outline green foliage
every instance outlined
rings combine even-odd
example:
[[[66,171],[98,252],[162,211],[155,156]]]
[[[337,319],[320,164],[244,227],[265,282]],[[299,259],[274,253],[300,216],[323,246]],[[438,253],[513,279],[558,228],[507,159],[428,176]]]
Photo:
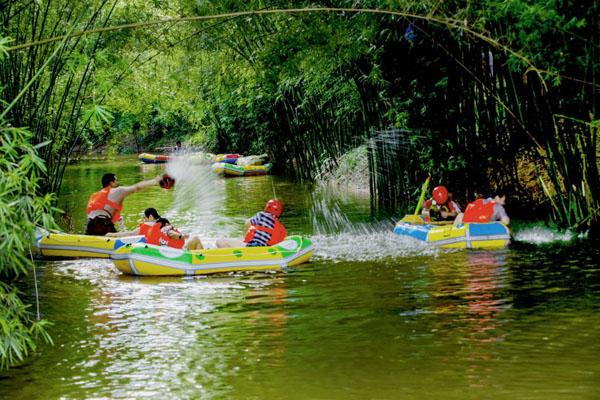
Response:
[[[32,352],[36,350],[36,342],[42,340],[52,344],[52,341],[46,330],[50,322],[43,320],[35,321],[28,310],[28,306],[24,305],[18,295],[17,290],[0,281],[0,369],[4,369],[10,366],[22,361]]]
[[[346,7],[404,12],[420,18],[345,12],[279,13],[183,23],[167,23],[139,29],[125,29],[71,41],[38,87],[33,87],[21,109],[13,111],[13,126],[34,126],[35,142],[53,141],[42,153],[52,176],[57,175],[72,149],[86,150],[101,144],[133,152],[171,144],[177,139],[216,152],[269,153],[279,171],[312,180],[326,164],[365,142],[369,143],[373,204],[393,208],[407,205],[426,174],[433,174],[435,181],[453,186],[455,194],[467,202],[474,193],[502,187],[513,193],[514,204],[531,202],[534,189],[521,183],[517,163],[520,154],[536,154],[536,162],[549,176],[550,195],[569,199],[570,206],[547,196],[546,212],[552,208],[556,219],[571,226],[595,222],[600,188],[596,158],[597,135],[586,126],[595,119],[598,75],[598,4],[553,0],[533,1],[525,0],[465,2],[366,0],[333,2],[295,2],[294,7]],[[89,28],[191,15],[213,15],[244,10],[288,8],[290,3],[278,0],[218,1],[175,0],[170,2],[127,1],[110,10],[100,1],[78,1],[71,2]],[[11,10],[2,11],[9,22],[5,33],[21,43],[29,37],[49,37],[49,24],[43,29],[34,23],[41,9],[33,3],[21,9],[21,19],[11,19]],[[31,75],[44,59],[41,55],[31,61],[21,53],[9,53],[12,64],[4,64],[3,97],[8,100],[19,85],[17,77]],[[64,21],[64,26],[76,24],[57,3],[51,3],[45,16],[51,21]],[[39,111],[36,95],[52,93]],[[583,123],[558,123],[556,115],[560,115]],[[391,128],[400,136],[380,135]],[[409,24],[417,37],[405,36]],[[52,178],[52,190],[60,179]]]
[[[51,341],[43,328],[49,324],[45,321],[34,321],[26,305],[22,303],[15,288],[11,287],[9,283],[32,268],[30,257],[30,248],[35,238],[34,230],[38,226],[53,227],[51,203],[53,199],[52,195],[39,197],[37,193],[40,181],[45,175],[45,165],[36,152],[43,144],[35,147],[30,144],[31,134],[27,129],[8,127],[5,123],[0,123],[0,218],[2,222],[0,229],[0,291],[0,368],[4,368],[21,360],[36,348],[35,339]]]
[[[12,41],[13,43],[13,39],[6,37],[4,37],[0,36],[0,61],[1,61],[6,57],[8,56],[8,49],[7,51],[8,46]]]

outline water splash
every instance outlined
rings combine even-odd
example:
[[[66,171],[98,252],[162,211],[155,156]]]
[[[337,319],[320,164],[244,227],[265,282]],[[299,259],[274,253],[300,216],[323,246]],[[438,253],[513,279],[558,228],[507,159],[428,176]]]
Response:
[[[215,174],[210,164],[193,162],[188,155],[183,154],[173,158],[167,163],[166,172],[177,180],[174,190],[174,202],[173,207],[165,216],[170,217],[176,216],[178,220],[183,221],[178,226],[190,233],[204,235],[222,235],[231,232],[235,225],[231,219],[220,216],[219,210],[223,209],[225,202],[225,188],[224,181]]]
[[[315,257],[336,262],[345,261],[357,261],[361,262],[370,261],[377,261],[392,258],[396,258],[412,256],[436,256],[440,253],[440,249],[427,243],[418,241],[412,238],[404,237],[395,234],[390,230],[359,233],[355,229],[354,231],[330,235],[316,235],[311,238],[314,244],[315,250]]]
[[[533,227],[518,231],[514,235],[514,239],[517,241],[535,244],[543,244],[555,242],[564,242],[569,241],[577,237],[577,234],[571,231],[558,232],[544,227]]]
[[[369,206],[365,203],[363,208],[358,208],[352,198],[357,196],[357,194],[346,191],[337,190],[337,188],[325,183],[317,186],[310,194],[310,203],[309,216],[313,229],[316,234],[327,234],[345,232],[371,232],[379,228],[376,227],[370,228],[364,222],[354,222],[352,217],[358,221],[364,220],[370,213]]]

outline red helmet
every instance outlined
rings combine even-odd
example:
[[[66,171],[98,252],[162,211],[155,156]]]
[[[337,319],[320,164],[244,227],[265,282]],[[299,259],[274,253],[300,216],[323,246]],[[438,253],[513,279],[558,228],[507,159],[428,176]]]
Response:
[[[272,199],[267,202],[265,206],[264,211],[272,214],[276,217],[280,217],[282,215],[284,207],[283,203],[280,200],[276,199]]]
[[[438,204],[445,204],[448,199],[448,191],[446,187],[442,186],[438,186],[433,189],[433,198],[436,202]]]

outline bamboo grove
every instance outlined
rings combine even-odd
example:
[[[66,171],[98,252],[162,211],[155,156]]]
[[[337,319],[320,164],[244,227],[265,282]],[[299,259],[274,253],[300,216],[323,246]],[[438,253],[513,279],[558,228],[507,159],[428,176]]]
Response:
[[[596,9],[569,2],[485,2],[477,6],[461,2],[400,2],[392,6],[386,2],[304,4],[308,6],[361,7],[365,12],[326,11],[294,14],[283,12],[180,23],[178,15],[213,15],[252,10],[277,9],[281,4],[193,2],[148,6],[142,2],[100,1],[91,4],[54,2],[22,4],[8,1],[3,9],[4,35],[19,43],[110,26],[169,18],[173,20],[152,27],[95,33],[12,51],[2,66],[3,97],[10,100],[59,45],[61,49],[44,74],[9,114],[12,125],[31,127],[35,143],[50,142],[41,152],[49,172],[43,190],[58,192],[65,166],[73,150],[135,140],[135,150],[179,138],[215,151],[269,152],[280,170],[302,179],[311,179],[330,161],[361,144],[370,148],[373,206],[391,211],[408,207],[414,199],[414,191],[426,175],[450,185],[463,200],[500,186],[510,192],[513,206],[528,211],[533,207],[540,216],[548,214],[564,227],[590,227],[598,218],[597,120],[596,116],[598,47]],[[168,85],[172,93],[165,98],[155,82]],[[393,10],[399,15],[372,14],[367,10]]]
[[[0,117],[2,125],[1,146],[4,160],[22,155],[35,161],[29,169],[10,162],[2,164],[3,175],[26,172],[32,182],[20,190],[4,178],[0,205],[10,204],[18,193],[59,194],[64,171],[73,155],[93,150],[138,152],[179,140],[214,152],[269,153],[278,172],[309,181],[336,164],[342,155],[362,145],[367,147],[372,209],[399,214],[414,204],[417,189],[427,175],[451,187],[457,198],[466,201],[497,187],[508,191],[513,213],[554,221],[562,227],[583,230],[598,227],[600,208],[598,89],[600,85],[599,3],[586,4],[572,0],[448,1],[427,0],[418,2],[405,0],[296,2],[293,9],[284,1],[237,1],[47,0],[0,0]],[[23,214],[30,223],[40,223],[31,210],[49,209],[50,197]],[[17,275],[3,263],[0,270],[6,278]]]

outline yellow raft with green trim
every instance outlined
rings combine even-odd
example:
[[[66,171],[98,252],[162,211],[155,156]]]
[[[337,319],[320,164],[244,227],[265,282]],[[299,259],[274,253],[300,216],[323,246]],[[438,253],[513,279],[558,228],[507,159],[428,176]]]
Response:
[[[222,174],[226,176],[248,176],[265,175],[269,173],[272,167],[272,163],[268,163],[263,165],[253,165],[243,166],[225,163],[214,163],[213,168],[214,172],[218,174]]]
[[[402,236],[406,236],[430,243],[443,248],[467,249],[499,249],[507,247],[510,242],[511,237],[509,228],[505,225],[499,222],[479,223],[463,223],[455,225],[451,222],[445,222],[437,223],[425,222],[420,216],[412,215],[408,215],[399,221],[394,229],[394,233]]]
[[[44,257],[69,258],[110,258],[111,254],[117,249],[127,244],[138,243],[146,242],[144,236],[137,236],[116,238],[112,238],[101,236],[96,236],[62,233],[50,233],[39,229],[36,233],[36,238],[35,249],[38,254]]]
[[[188,276],[237,271],[279,270],[298,265],[309,261],[313,253],[313,245],[309,239],[298,236],[289,236],[283,241],[274,246],[260,247],[222,248],[196,250],[192,251],[139,243],[122,246],[111,255],[115,265],[122,273],[127,274],[145,276],[167,276],[184,275]]]

